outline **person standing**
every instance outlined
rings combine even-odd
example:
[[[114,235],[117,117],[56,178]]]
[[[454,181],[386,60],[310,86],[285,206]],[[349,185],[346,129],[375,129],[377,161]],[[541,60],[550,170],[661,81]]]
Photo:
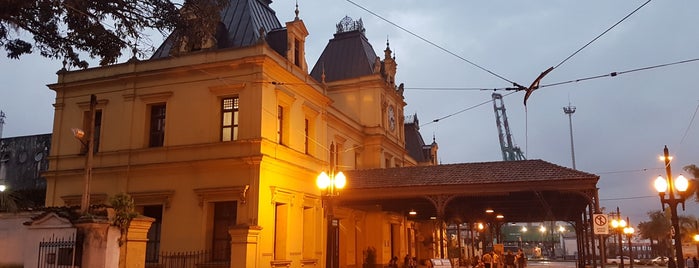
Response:
[[[491,267],[492,261],[492,255],[489,253],[485,253],[482,258],[483,263],[485,268],[494,268],[496,267]]]
[[[695,268],[694,265],[693,261],[689,256],[687,257],[686,258],[685,263],[685,267],[688,268]]]
[[[491,267],[494,268],[502,268],[502,262],[501,255],[499,254],[495,251],[493,251],[492,254],[492,262]]]
[[[505,256],[504,255],[504,260],[505,268],[515,268],[515,256],[512,252],[511,250],[507,250],[507,252]]]
[[[526,256],[523,252],[521,248],[519,248],[515,258],[516,260],[517,268],[522,268],[526,267]]]

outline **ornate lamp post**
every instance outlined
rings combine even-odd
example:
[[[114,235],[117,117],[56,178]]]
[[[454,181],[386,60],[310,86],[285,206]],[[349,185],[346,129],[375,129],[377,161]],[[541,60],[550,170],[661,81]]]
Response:
[[[339,252],[338,248],[339,238],[338,227],[339,223],[337,219],[334,218],[333,211],[334,207],[333,200],[339,193],[339,192],[346,184],[346,177],[341,171],[335,174],[333,170],[329,176],[326,172],[321,172],[317,178],[316,182],[319,189],[325,191],[323,196],[328,202],[327,210],[328,226],[327,257],[326,259],[327,263],[326,267],[333,268],[339,267]]]
[[[662,209],[665,210],[665,204],[667,204],[670,209],[671,214],[672,230],[671,234],[673,235],[675,250],[675,255],[677,262],[677,268],[684,268],[685,265],[683,259],[681,237],[677,212],[677,208],[678,204],[681,204],[684,211],[685,192],[688,186],[688,181],[684,176],[680,175],[673,182],[672,178],[670,162],[671,160],[667,146],[664,146],[664,154],[660,160],[664,160],[667,177],[658,176],[658,177],[655,181],[655,187],[659,194]]]
[[[632,241],[632,237],[635,231],[633,227],[630,226],[630,222],[628,217],[627,216],[626,222],[627,222],[629,226],[623,229],[624,234],[627,236],[628,245],[629,247],[629,254],[630,262],[629,267],[632,268],[634,264],[633,255]]]
[[[624,264],[622,238],[622,233],[627,224],[621,217],[620,212],[618,206],[617,208],[617,218],[611,221],[611,225],[613,229],[617,230],[618,238],[619,252],[620,260],[620,264],[619,264],[621,268],[624,268]]]

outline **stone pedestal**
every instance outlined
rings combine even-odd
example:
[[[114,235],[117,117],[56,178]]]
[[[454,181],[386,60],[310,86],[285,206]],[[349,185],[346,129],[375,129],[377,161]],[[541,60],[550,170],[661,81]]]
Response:
[[[238,225],[230,228],[229,233],[231,237],[231,263],[230,268],[239,268],[258,267],[259,234],[262,229],[262,226],[256,226]]]
[[[148,240],[147,235],[150,228],[155,219],[149,217],[139,216],[132,219],[127,232],[125,238],[125,240],[121,247],[121,255],[119,267],[126,268],[141,268],[145,267],[146,245]],[[123,235],[121,239],[124,239]]]
[[[83,237],[82,262],[82,267],[118,267],[119,263],[119,244],[118,240],[120,236],[120,232],[117,227],[112,226],[106,218],[82,218],[77,221],[75,225],[80,233]]]

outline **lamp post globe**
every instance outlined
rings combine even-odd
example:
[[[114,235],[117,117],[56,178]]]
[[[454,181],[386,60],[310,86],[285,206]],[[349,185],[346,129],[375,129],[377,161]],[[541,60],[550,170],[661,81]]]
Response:
[[[675,257],[677,260],[677,268],[684,268],[682,246],[677,206],[681,204],[684,211],[684,202],[686,198],[685,194],[688,187],[688,181],[682,174],[673,180],[670,163],[672,158],[669,154],[668,146],[664,146],[663,154],[660,158],[665,163],[666,177],[658,176],[653,183],[658,192],[663,212],[665,209],[665,204],[670,210],[672,227],[675,231],[671,233],[674,241],[675,253]]]
[[[327,241],[327,252],[326,267],[333,268],[339,267],[339,251],[338,253],[339,245],[339,223],[334,217],[334,208],[333,199],[338,196],[340,190],[346,186],[346,176],[341,172],[332,172],[329,174],[323,171],[317,176],[316,183],[317,187],[323,192],[322,195],[323,199],[327,201],[328,236]]]

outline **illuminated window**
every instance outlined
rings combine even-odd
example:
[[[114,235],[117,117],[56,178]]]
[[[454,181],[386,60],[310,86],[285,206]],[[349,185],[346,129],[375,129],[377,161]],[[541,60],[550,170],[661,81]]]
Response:
[[[221,141],[229,141],[238,139],[239,109],[239,97],[230,97],[228,98],[223,98],[221,106],[222,111],[221,128]]]

